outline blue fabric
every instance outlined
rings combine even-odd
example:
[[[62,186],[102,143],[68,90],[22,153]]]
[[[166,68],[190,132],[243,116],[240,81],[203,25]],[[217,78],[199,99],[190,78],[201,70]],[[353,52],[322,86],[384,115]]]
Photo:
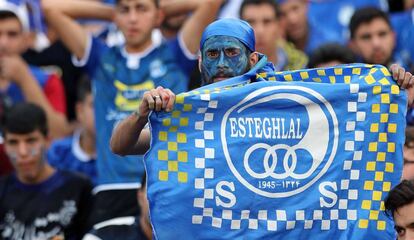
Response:
[[[98,184],[123,183],[140,183],[144,169],[142,162],[142,156],[131,156],[121,157],[111,152],[109,145],[113,127],[118,121],[123,119],[137,109],[140,103],[144,92],[159,86],[171,89],[174,93],[186,92],[188,83],[188,76],[186,73],[188,65],[195,66],[195,62],[184,58],[188,61],[183,60],[185,54],[177,55],[179,45],[177,39],[162,44],[148,53],[139,60],[139,67],[135,69],[127,67],[127,61],[121,52],[121,47],[109,47],[99,40],[94,38],[92,44],[90,55],[85,67],[92,79],[92,89],[94,96],[95,117],[97,132],[97,160]]]
[[[243,43],[253,52],[255,51],[255,39],[254,32],[252,28],[246,21],[238,19],[225,18],[216,21],[208,25],[204,31],[200,43],[200,49],[202,49],[205,41],[213,36],[226,36],[235,37]]]
[[[89,177],[92,183],[95,185],[97,184],[96,161],[95,159],[90,159],[87,161],[83,161],[78,158],[73,151],[74,137],[70,136],[65,138],[53,141],[47,153],[47,159],[50,165],[58,169],[74,171],[82,173]]]
[[[150,216],[154,229],[156,239],[178,239],[184,236],[189,239],[310,239],[373,239],[394,239],[393,221],[383,213],[383,201],[390,189],[399,182],[402,170],[402,148],[404,139],[406,96],[393,81],[387,69],[378,65],[344,65],[331,68],[303,70],[276,74],[264,63],[259,61],[260,66],[243,76],[219,82],[177,96],[174,109],[171,113],[162,112],[150,114],[150,125],[152,136],[151,147],[144,158],[147,174],[147,192],[150,208]]]
[[[407,69],[414,70],[414,50],[413,46],[414,38],[414,8],[410,11],[406,11],[401,13],[397,13],[393,14],[390,18],[393,28],[396,33],[397,38],[396,45],[394,52],[394,59],[401,65]]]

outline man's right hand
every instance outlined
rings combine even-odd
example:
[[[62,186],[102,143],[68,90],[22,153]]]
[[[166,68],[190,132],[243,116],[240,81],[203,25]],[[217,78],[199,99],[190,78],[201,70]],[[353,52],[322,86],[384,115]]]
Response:
[[[163,111],[170,112],[173,108],[173,106],[175,102],[175,95],[170,89],[166,89],[162,87],[158,87],[155,89],[153,89],[149,91],[145,92],[141,103],[139,107],[138,112],[139,116],[142,117],[147,118],[148,116],[151,111],[160,111],[165,110]]]

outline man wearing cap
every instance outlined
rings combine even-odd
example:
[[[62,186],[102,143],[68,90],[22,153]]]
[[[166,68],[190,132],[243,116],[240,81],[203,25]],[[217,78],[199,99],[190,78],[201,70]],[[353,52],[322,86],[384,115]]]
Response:
[[[263,72],[275,71],[272,63],[267,62],[267,57],[255,51],[255,40],[254,31],[248,23],[242,20],[234,19],[220,19],[207,26],[203,33],[200,44],[201,55],[199,58],[199,68],[201,72],[202,80],[202,84],[205,85],[242,75],[255,76],[258,71]],[[145,92],[142,102],[137,110],[132,114],[121,122],[114,130],[112,134],[110,145],[113,152],[120,155],[143,154],[150,148],[150,131],[144,128],[148,121],[148,115],[152,110],[159,111],[164,110],[168,112],[172,110],[176,96],[168,89],[158,88]],[[396,79],[399,85],[405,88],[410,88],[409,99],[410,105],[413,101],[413,87],[414,77],[399,66],[393,65],[391,69],[394,79]]]

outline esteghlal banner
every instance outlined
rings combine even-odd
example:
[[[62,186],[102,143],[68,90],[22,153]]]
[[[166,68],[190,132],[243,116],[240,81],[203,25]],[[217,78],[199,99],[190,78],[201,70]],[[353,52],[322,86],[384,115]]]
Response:
[[[148,177],[148,197],[150,205],[150,215],[156,239],[395,239],[392,220],[384,214],[384,199],[391,188],[399,182],[402,169],[402,149],[404,138],[406,103],[405,93],[395,83],[385,67],[359,64],[325,69],[314,69],[276,74],[260,73],[253,82],[228,86],[224,82],[176,96],[175,110],[169,113],[155,113],[150,116],[152,136],[151,148],[144,158]]]

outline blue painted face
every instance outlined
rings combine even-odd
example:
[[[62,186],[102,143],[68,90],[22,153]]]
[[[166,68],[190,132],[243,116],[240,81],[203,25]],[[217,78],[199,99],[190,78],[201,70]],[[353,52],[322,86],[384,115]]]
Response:
[[[204,43],[202,51],[201,73],[203,80],[203,85],[204,85],[241,75],[248,71],[249,67],[249,61],[247,53],[247,48],[240,41],[233,37],[225,36],[213,36]]]

